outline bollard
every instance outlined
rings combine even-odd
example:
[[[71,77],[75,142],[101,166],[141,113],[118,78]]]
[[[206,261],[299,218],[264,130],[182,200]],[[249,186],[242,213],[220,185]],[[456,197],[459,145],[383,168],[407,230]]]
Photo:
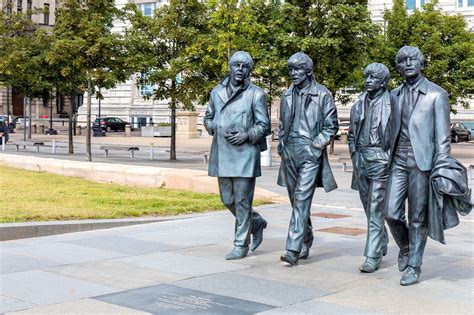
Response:
[[[152,142],[150,145],[150,160],[154,160],[154,145]]]
[[[20,122],[16,122],[16,124],[15,129],[18,130],[22,130],[23,128],[22,129],[22,124]]]
[[[6,142],[5,144],[6,139],[5,141],[6,138],[2,136],[1,140],[2,142],[2,151],[5,151],[5,146]]]
[[[52,154],[54,155],[56,152],[56,141],[57,140],[53,139],[52,144]]]
[[[81,129],[82,129],[80,125],[76,125],[76,135],[81,135]]]
[[[36,135],[37,131],[37,126],[38,125],[34,124],[32,126],[32,133],[35,133]]]
[[[264,166],[272,166],[271,159],[271,136],[267,136],[266,139],[267,146],[267,150],[260,153],[261,159],[261,165]]]
[[[39,125],[39,132],[40,134],[44,134],[44,125],[40,124],[42,125]]]
[[[131,135],[131,126],[129,125],[125,125],[125,135],[126,137],[130,137]]]

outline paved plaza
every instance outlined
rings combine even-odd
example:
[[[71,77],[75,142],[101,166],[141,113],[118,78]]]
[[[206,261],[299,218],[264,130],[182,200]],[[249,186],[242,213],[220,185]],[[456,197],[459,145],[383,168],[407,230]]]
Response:
[[[474,220],[472,216],[462,217],[459,226],[446,232],[447,246],[429,240],[425,253],[420,284],[404,288],[399,285],[401,274],[397,268],[398,249],[391,238],[388,252],[379,270],[372,274],[362,274],[357,270],[364,259],[363,255],[366,233],[366,219],[356,192],[350,190],[350,172],[344,172],[339,161],[333,160],[333,168],[340,189],[328,194],[317,188],[312,211],[315,240],[308,260],[301,260],[298,266],[291,267],[279,261],[279,256],[284,252],[291,207],[287,204],[275,204],[259,207],[258,211],[268,220],[263,243],[258,250],[242,260],[226,261],[224,257],[232,247],[234,221],[229,212],[222,211],[182,217],[174,217],[168,221],[114,228],[0,242],[0,313],[11,314],[253,314],[364,314],[368,313],[439,314],[474,314]],[[263,168],[263,176],[256,181],[258,186],[286,197],[286,191],[275,184],[278,165]],[[191,156],[167,167],[205,169],[205,164]],[[158,163],[144,159],[130,160],[125,156],[108,163]],[[22,152],[43,157],[53,157],[45,153]],[[66,158],[57,154],[54,158]]]

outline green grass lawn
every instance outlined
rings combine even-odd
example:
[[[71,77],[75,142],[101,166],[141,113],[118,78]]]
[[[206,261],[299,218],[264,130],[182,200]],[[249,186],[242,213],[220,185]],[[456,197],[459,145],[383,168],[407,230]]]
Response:
[[[155,188],[134,187],[93,182],[79,178],[63,176],[41,172],[33,172],[0,166],[0,171],[2,194],[2,201],[0,205],[0,223],[14,222],[83,219],[104,219],[146,216],[163,216],[194,213],[225,209],[217,194],[197,193],[185,191]],[[267,202],[260,200],[256,200],[253,205],[260,205]]]

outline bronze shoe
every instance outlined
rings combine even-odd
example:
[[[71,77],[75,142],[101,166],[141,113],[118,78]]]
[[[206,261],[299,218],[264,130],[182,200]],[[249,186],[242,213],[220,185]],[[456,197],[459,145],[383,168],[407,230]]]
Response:
[[[247,255],[249,251],[249,247],[247,246],[235,246],[232,251],[225,256],[225,259],[228,260],[234,260],[241,259],[247,256]]]
[[[379,267],[382,261],[382,259],[381,257],[375,258],[371,257],[367,257],[365,261],[359,268],[360,272],[367,273],[372,273],[379,269]]]

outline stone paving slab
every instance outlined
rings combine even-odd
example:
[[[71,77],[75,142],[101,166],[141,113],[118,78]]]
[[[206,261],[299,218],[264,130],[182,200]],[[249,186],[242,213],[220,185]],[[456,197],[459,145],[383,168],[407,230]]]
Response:
[[[29,271],[2,275],[0,294],[16,299],[39,305],[44,305],[53,304],[65,301],[76,300],[81,298],[116,292],[117,289],[110,287],[89,282],[70,278],[42,271]],[[7,308],[1,311],[4,312],[9,311]]]
[[[117,236],[105,236],[103,237],[98,237],[69,241],[68,243],[84,246],[92,247],[98,249],[117,252],[132,255],[139,255],[172,250],[180,247],[175,245],[158,242],[143,241],[127,237]]]
[[[13,311],[25,309],[32,308],[36,306],[35,304],[5,296],[4,295],[0,295],[0,313],[3,313],[2,314],[7,311]]]
[[[282,306],[330,294],[334,292],[326,290],[295,284],[291,284],[287,282],[277,281],[241,275],[233,273],[223,273],[219,274],[173,282],[174,285],[196,290],[204,291],[238,298],[259,303],[277,306]]]
[[[30,255],[14,253],[9,252],[5,249],[2,249],[1,253],[0,266],[0,274],[5,274],[30,270],[47,268],[48,267],[60,265],[63,263],[54,261],[48,259],[30,256]]]
[[[106,260],[102,261],[92,262],[73,264],[62,266],[44,269],[44,271],[73,278],[87,281],[120,289],[129,289],[147,286],[158,283],[180,280],[188,278],[190,276],[168,272],[165,272],[150,268],[142,267],[129,263]]]
[[[215,273],[226,272],[246,268],[246,266],[221,260],[216,260],[198,257],[193,257],[167,252],[159,253],[122,258],[116,259],[111,261],[125,262],[144,267],[155,269],[166,272],[170,272],[184,275],[201,276]]]
[[[150,312],[157,314],[167,314],[171,315],[178,314],[252,314],[274,308],[272,306],[227,296],[169,285],[158,285],[99,297],[95,299],[119,305]]]
[[[14,314],[37,314],[72,315],[95,314],[137,315],[146,315],[152,313],[145,312],[116,305],[93,299],[84,299],[56,304],[40,307],[36,307],[18,312]]]
[[[58,242],[53,242],[39,245],[23,246],[10,249],[10,252],[19,254],[28,255],[45,259],[49,259],[65,263],[77,263],[81,262],[101,260],[105,259],[125,256],[125,254],[106,250],[101,250],[91,247],[82,246]]]

